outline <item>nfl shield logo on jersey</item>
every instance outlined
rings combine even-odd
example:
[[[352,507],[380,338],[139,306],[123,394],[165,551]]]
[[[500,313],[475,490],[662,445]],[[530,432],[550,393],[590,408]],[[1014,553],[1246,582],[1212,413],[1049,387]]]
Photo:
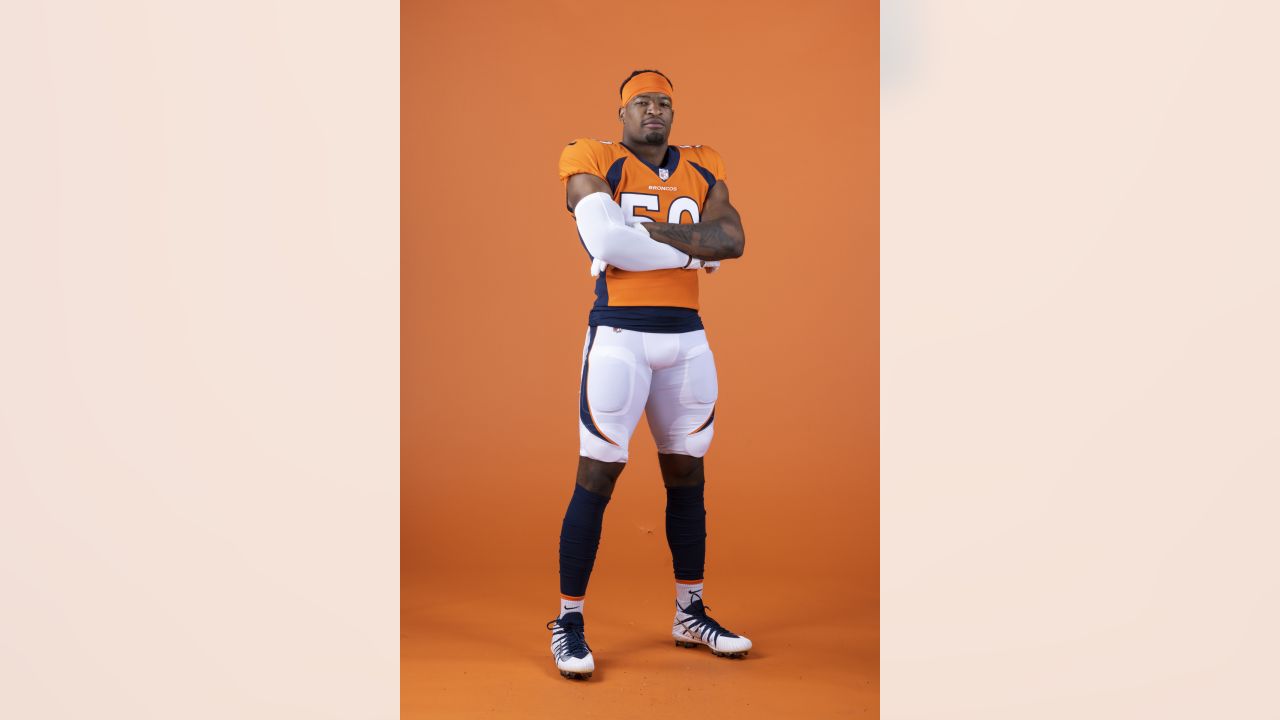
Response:
[[[664,168],[659,168],[658,173],[660,180],[665,181],[668,179],[670,174],[668,169]]]

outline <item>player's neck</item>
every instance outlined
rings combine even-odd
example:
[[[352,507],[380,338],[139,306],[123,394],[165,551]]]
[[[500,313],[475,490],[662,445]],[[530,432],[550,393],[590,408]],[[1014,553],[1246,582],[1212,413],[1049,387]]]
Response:
[[[652,166],[660,166],[667,156],[668,144],[664,143],[660,145],[641,143],[625,140],[624,139],[623,143],[630,151],[642,160]]]

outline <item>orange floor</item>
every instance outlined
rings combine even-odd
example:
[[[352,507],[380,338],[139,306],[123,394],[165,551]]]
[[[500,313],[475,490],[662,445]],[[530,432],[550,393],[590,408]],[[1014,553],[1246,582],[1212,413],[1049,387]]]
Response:
[[[561,678],[553,666],[545,623],[555,615],[556,599],[552,563],[536,572],[506,573],[483,584],[462,574],[406,582],[402,612],[402,718],[878,718],[878,614],[876,597],[853,593],[844,581],[779,588],[741,571],[706,587],[712,616],[752,639],[755,647],[744,661],[715,657],[705,649],[677,648],[669,638],[673,596],[668,568],[656,563],[651,570],[597,568],[585,609],[588,635],[598,666],[593,678],[581,683]]]

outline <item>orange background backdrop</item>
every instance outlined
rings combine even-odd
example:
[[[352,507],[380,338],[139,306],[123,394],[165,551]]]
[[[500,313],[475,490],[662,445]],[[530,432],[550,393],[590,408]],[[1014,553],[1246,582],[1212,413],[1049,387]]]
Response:
[[[404,2],[402,12],[402,702],[405,717],[475,716],[572,717],[648,717],[664,707],[699,716],[861,717],[878,715],[878,6],[875,2],[704,2],[672,6],[478,2]],[[593,285],[555,170],[560,150],[573,137],[619,138],[616,89],[632,69],[659,68],[674,81],[676,113],[670,142],[711,144],[725,156],[728,186],[747,233],[746,254],[702,280],[702,313],[717,360],[720,385],[716,436],[707,459],[708,550],[706,598],[716,617],[754,640],[756,648],[740,663],[670,643],[672,575],[663,529],[664,494],[652,440],[642,419],[609,510],[585,612],[598,672],[587,684],[561,680],[552,664],[544,623],[556,615],[558,531],[577,467],[578,368]]]

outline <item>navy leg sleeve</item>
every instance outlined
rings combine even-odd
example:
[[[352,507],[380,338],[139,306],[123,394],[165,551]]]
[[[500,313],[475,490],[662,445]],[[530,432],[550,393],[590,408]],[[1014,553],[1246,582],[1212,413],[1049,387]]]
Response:
[[[691,581],[703,579],[706,543],[706,530],[704,496],[705,482],[692,486],[667,488],[666,525],[666,535],[672,555],[674,573],[677,580]]]
[[[596,556],[601,534],[603,514],[610,498],[589,491],[576,484],[575,489],[564,518],[560,538],[559,552],[560,556],[560,590],[563,596],[584,597]]]

